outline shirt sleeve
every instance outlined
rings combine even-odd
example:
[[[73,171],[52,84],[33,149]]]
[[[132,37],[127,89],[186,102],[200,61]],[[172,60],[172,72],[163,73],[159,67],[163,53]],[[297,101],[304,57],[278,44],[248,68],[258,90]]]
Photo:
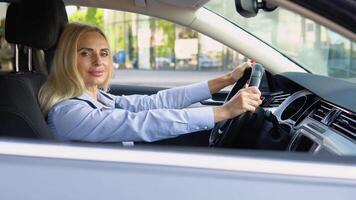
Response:
[[[84,102],[69,100],[63,105],[59,105],[50,110],[48,117],[48,124],[53,131],[56,138],[60,141],[77,141],[102,142],[146,141],[150,142],[173,137],[183,134],[193,132],[210,129],[214,126],[213,112],[211,107],[207,107],[183,109],[162,109],[148,110],[137,112],[131,112],[126,110],[114,108],[95,109],[91,107]]]
[[[115,107],[120,108],[134,112],[139,112],[144,110],[155,109],[180,109],[188,107],[190,105],[212,97],[209,90],[207,81],[203,82],[193,84],[186,86],[177,87],[160,91],[156,94],[152,95],[134,95],[124,96],[126,95],[118,96],[114,96],[115,102]]]

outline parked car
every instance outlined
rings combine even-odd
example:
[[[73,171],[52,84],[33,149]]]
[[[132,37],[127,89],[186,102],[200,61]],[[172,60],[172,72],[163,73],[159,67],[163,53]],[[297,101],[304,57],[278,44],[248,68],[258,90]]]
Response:
[[[222,61],[220,57],[220,59],[216,58],[213,58],[202,54],[198,56],[199,61],[197,62],[199,62],[199,66],[202,68],[217,68],[222,66]]]
[[[82,0],[64,0],[65,5],[96,7],[133,12],[163,18],[193,29],[219,41],[247,57],[255,58],[265,70],[260,87],[264,101],[258,112],[240,117],[223,127],[216,126],[212,131],[190,134],[176,138],[152,143],[137,143],[130,145],[118,143],[102,144],[72,142],[62,143],[55,142],[36,103],[36,92],[46,76],[39,64],[32,66],[31,53],[18,52],[23,59],[30,58],[30,62],[14,63],[14,73],[0,73],[0,89],[2,93],[0,102],[0,200],[25,199],[30,200],[53,199],[236,199],[354,199],[356,195],[356,85],[353,79],[346,80],[318,74],[314,67],[295,59],[282,49],[243,29],[233,19],[239,17],[234,4],[225,7],[226,12],[222,12],[221,7],[213,7],[224,1],[193,0],[189,1],[169,0],[108,0],[104,1]],[[32,47],[35,54],[42,49],[45,55],[45,60],[50,63],[51,54],[66,18],[64,6],[62,0],[7,0],[10,4],[7,11],[6,29],[9,42]],[[259,3],[255,0],[236,0],[236,4],[243,2],[252,4],[239,13],[258,14],[257,5],[266,11],[271,2],[285,12],[298,13],[350,40],[353,46],[356,38],[355,23],[356,2],[348,0],[331,1],[267,0]],[[152,94],[166,88],[160,87],[112,84],[110,92],[115,95],[130,94]],[[223,91],[195,106],[208,106],[221,105],[230,94]],[[244,82],[239,83],[230,93],[243,86],[250,77],[247,73]],[[327,71],[328,66],[320,65],[321,71]]]
[[[172,68],[173,65],[174,67],[174,60],[173,62],[172,58],[168,57],[156,57],[155,59],[157,68],[168,69]]]

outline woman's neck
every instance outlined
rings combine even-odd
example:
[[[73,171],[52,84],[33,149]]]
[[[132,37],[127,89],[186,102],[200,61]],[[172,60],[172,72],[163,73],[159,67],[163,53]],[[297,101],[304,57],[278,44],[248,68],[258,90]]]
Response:
[[[97,87],[87,87],[86,93],[91,97],[96,100],[97,100]]]

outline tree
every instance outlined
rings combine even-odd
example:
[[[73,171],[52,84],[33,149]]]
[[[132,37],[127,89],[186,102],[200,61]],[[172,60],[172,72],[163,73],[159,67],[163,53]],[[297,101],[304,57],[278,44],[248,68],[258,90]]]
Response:
[[[175,28],[174,24],[168,21],[160,19],[157,19],[156,22],[157,29],[162,30],[163,35],[163,39],[162,43],[158,46],[156,46],[156,53],[160,56],[170,56],[173,54],[174,48],[175,32]]]
[[[79,6],[78,9],[70,14],[68,18],[69,18],[69,21],[75,21],[84,22],[95,25],[101,28],[103,28],[104,21],[103,18],[103,9],[93,8],[91,8],[81,9]]]

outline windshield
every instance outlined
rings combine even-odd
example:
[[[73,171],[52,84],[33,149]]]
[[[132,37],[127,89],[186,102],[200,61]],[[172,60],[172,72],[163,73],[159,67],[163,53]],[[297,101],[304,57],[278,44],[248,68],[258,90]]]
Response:
[[[297,63],[305,69],[314,74],[329,76],[347,80],[356,83],[356,47],[355,42],[315,22],[300,15],[280,7],[272,12],[266,12],[260,11],[256,17],[250,18],[245,18],[238,14],[235,9],[235,5],[234,1],[218,0],[212,0],[205,5],[206,8],[218,14],[239,26],[274,48]]]

